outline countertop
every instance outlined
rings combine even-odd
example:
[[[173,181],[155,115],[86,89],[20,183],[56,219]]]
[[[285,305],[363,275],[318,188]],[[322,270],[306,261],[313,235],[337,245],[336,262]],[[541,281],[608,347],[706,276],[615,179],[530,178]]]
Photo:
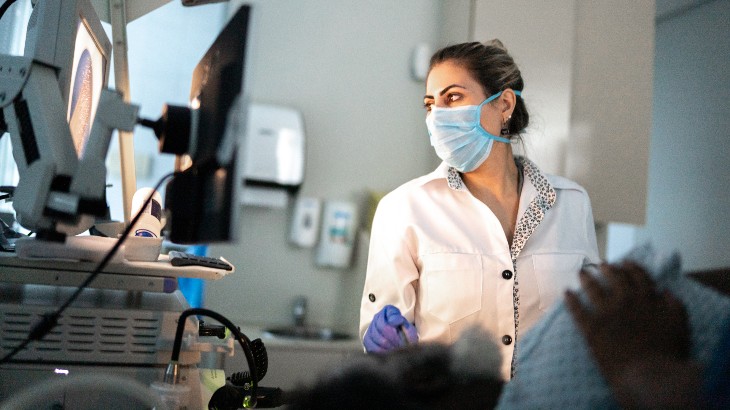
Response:
[[[310,340],[306,339],[272,336],[266,333],[264,329],[280,326],[266,326],[258,324],[245,324],[240,326],[241,331],[251,340],[259,338],[263,341],[267,349],[291,349],[315,351],[346,352],[362,352],[363,348],[361,343],[355,334],[350,339],[338,340]]]

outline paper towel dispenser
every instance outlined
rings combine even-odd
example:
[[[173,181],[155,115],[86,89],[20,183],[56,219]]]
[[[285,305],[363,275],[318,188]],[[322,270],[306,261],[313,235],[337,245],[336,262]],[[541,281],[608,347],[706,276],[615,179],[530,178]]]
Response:
[[[247,134],[244,149],[243,177],[245,186],[282,189],[295,193],[299,188],[303,180],[304,168],[304,143],[305,137],[303,120],[300,112],[291,108],[273,105],[250,103],[247,124]]]

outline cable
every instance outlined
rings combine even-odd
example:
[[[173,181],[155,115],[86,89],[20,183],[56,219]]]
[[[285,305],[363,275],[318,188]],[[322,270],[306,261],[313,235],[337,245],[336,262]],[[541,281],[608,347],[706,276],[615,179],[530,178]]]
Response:
[[[156,185],[140,209],[111,249],[83,283],[79,285],[74,293],[55,312],[44,314],[42,320],[34,326],[26,339],[0,360],[0,365],[7,363],[18,353],[26,347],[31,341],[40,340],[55,327],[60,316],[78,297],[81,293],[101,272],[111,260],[126,239],[133,228],[140,218],[143,212],[151,202],[154,194],[167,179],[175,175],[175,173],[170,173],[163,176]]]
[[[182,312],[178,320],[171,360],[165,375],[166,382],[175,382],[174,378],[176,377],[177,369],[185,323],[187,317],[193,315],[201,315],[211,317],[228,328],[233,334],[241,346],[245,354],[249,369],[250,375],[257,375],[258,372],[251,348],[251,342],[246,335],[241,332],[240,329],[224,316],[214,311],[203,308],[191,308]],[[256,407],[257,401],[258,377],[251,377],[251,386],[250,395],[244,401],[244,407]],[[172,375],[173,381],[167,378]]]
[[[1,6],[0,7],[0,18],[1,20],[3,16],[8,9],[16,0],[8,0]]]

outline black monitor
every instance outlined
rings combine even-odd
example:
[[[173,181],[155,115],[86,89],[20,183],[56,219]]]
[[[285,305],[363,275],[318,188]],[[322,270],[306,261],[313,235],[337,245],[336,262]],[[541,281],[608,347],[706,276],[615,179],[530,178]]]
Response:
[[[165,205],[169,213],[167,238],[176,243],[206,243],[236,240],[238,188],[241,184],[238,155],[239,140],[243,138],[245,127],[246,103],[243,92],[248,31],[251,7],[244,4],[231,18],[197,65],[193,74],[190,96],[193,118],[188,152],[192,162],[191,166],[174,177],[167,187],[165,197]]]

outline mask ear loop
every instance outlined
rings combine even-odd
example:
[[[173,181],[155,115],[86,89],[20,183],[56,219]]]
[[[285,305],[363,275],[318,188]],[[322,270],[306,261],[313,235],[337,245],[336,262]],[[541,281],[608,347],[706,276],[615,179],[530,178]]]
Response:
[[[509,138],[503,138],[499,136],[491,134],[482,127],[481,122],[481,111],[482,107],[497,98],[502,94],[502,90],[498,93],[494,94],[488,98],[483,101],[478,107],[476,111],[476,123],[479,130],[485,135],[489,138],[500,142],[507,143],[511,142]]]
[[[476,110],[476,115],[475,122],[479,124],[480,124],[481,117],[481,113],[483,106],[489,103],[499,97],[502,93],[502,91],[499,91],[501,92],[492,95],[479,104]]]

